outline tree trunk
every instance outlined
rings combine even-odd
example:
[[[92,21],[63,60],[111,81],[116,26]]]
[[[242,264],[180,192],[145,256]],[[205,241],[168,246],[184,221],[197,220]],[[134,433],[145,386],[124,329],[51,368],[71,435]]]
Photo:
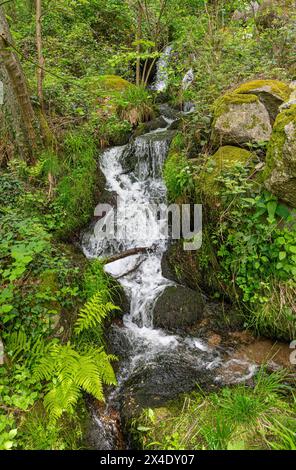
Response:
[[[42,14],[42,0],[36,0],[36,43],[39,67],[37,69],[37,90],[40,106],[43,114],[45,114],[44,107],[43,90],[44,68],[45,63],[42,48],[42,28],[41,24]]]
[[[5,121],[5,127],[9,127],[13,134],[14,140],[20,155],[26,158],[33,156],[37,147],[39,139],[39,133],[37,129],[37,121],[33,110],[25,77],[18,57],[10,46],[13,45],[13,41],[3,8],[0,6],[0,80],[2,80],[4,87],[4,104],[3,113]]]
[[[137,27],[136,40],[139,41],[142,39],[142,7],[139,1],[138,6],[138,10]],[[138,56],[136,64],[136,83],[138,87],[140,85],[141,77],[141,61],[139,56],[141,52],[141,45],[137,43],[137,52]]]

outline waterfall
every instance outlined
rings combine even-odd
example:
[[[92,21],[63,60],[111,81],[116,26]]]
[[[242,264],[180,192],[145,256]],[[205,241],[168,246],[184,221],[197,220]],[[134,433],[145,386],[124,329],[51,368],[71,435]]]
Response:
[[[151,88],[156,91],[160,92],[164,92],[166,90],[168,83],[168,64],[171,54],[172,50],[172,46],[167,46],[161,56],[157,64],[156,80],[155,81]]]
[[[108,190],[117,195],[117,211],[123,207],[127,208],[128,221],[125,236],[119,231],[114,238],[108,239],[100,237],[92,230],[83,236],[83,250],[87,257],[95,258],[137,247],[154,247],[152,252],[133,255],[108,264],[105,268],[106,272],[118,279],[130,301],[130,308],[123,318],[123,325],[113,325],[109,334],[109,341],[114,353],[121,357],[121,364],[118,373],[118,386],[110,395],[103,415],[94,415],[95,434],[98,440],[96,447],[102,449],[115,449],[118,441],[113,421],[108,416],[115,412],[121,414],[126,412],[129,394],[137,393],[147,407],[156,396],[156,403],[192,389],[196,382],[200,383],[204,380],[222,380],[217,373],[216,377],[212,374],[224,364],[219,349],[208,346],[201,338],[182,336],[168,333],[153,326],[153,309],[156,301],[163,290],[175,283],[163,277],[161,263],[162,257],[167,248],[167,241],[163,236],[163,226],[167,223],[167,219],[160,219],[156,213],[150,210],[150,203],[166,203],[166,191],[162,177],[162,170],[174,132],[161,129],[132,140],[127,146],[108,149],[103,154],[100,161],[101,169],[105,176]],[[245,378],[256,372],[254,366],[244,365],[246,371]],[[229,383],[245,380],[243,374],[238,377],[230,374]]]
[[[182,83],[182,89],[184,90],[188,89],[188,88],[192,83],[194,79],[194,74],[193,69],[190,69],[185,75],[183,78]]]
[[[160,106],[162,117],[167,123],[167,128],[159,129],[132,139],[126,146],[109,148],[100,157],[100,166],[106,180],[106,188],[112,195],[116,195],[116,210],[108,210],[103,223],[114,222],[114,230],[107,234],[102,230],[100,220],[83,234],[82,247],[87,258],[99,258],[133,249],[138,250],[136,254],[122,258],[105,266],[105,271],[119,281],[129,301],[129,310],[124,312],[122,324],[113,323],[108,334],[108,341],[111,352],[120,357],[120,366],[117,372],[118,386],[109,393],[105,410],[100,412],[92,408],[93,426],[91,439],[96,449],[109,450],[121,448],[123,435],[118,428],[118,422],[126,421],[128,410],[138,407],[158,406],[181,393],[192,390],[196,384],[235,383],[249,379],[256,371],[254,364],[246,361],[228,359],[231,353],[209,344],[199,337],[170,333],[154,326],[154,309],[163,292],[167,289],[183,288],[162,275],[162,258],[168,247],[167,228],[168,222],[166,213],[155,211],[153,207],[166,204],[166,190],[163,180],[162,171],[175,131],[169,129],[177,114],[167,105]],[[173,48],[168,45],[157,65],[157,75],[153,90],[165,91],[168,80],[167,65]],[[185,90],[194,78],[191,69],[183,79],[182,86]],[[183,114],[192,112],[195,108],[193,103],[184,103]]]

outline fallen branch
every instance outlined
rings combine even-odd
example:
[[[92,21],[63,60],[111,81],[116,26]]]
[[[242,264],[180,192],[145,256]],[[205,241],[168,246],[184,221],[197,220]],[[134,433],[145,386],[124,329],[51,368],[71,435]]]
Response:
[[[151,253],[156,250],[154,246],[150,247],[140,247],[127,250],[121,253],[116,254],[104,259],[103,262],[105,264],[109,264],[121,259],[138,254],[147,254]]]

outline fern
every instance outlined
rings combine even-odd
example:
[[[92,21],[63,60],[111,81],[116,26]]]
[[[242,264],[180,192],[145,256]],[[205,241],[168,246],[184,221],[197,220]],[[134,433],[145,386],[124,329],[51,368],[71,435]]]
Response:
[[[20,361],[28,367],[34,363],[40,356],[45,356],[46,351],[49,347],[49,344],[46,344],[41,336],[34,339],[32,338],[28,338],[25,332],[20,330],[12,333],[8,338],[6,344],[6,349],[13,363],[14,362],[20,362]]]
[[[33,377],[37,380],[45,380],[48,382],[47,393],[44,398],[44,405],[53,423],[65,412],[72,413],[83,390],[99,400],[104,401],[103,385],[116,385],[116,378],[110,362],[115,359],[114,356],[106,354],[102,348],[98,349],[91,349],[86,352],[76,352],[69,343],[66,345],[52,344],[46,356],[42,357],[33,369]]]
[[[85,330],[96,327],[102,325],[103,321],[108,315],[110,313],[115,310],[119,310],[119,307],[116,307],[113,303],[109,302],[105,303],[103,302],[101,293],[96,293],[84,306],[80,311],[78,318],[75,325],[75,332],[78,334]]]

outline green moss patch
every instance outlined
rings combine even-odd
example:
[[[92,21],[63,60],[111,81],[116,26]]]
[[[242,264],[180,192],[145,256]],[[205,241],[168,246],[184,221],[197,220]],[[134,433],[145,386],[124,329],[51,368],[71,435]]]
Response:
[[[285,127],[292,122],[296,124],[296,105],[292,105],[291,107],[283,111],[278,115],[276,120],[274,126],[270,142],[269,143],[266,158],[266,166],[263,175],[264,180],[268,179],[273,170],[280,161],[282,161],[283,155],[283,148],[286,140]]]
[[[233,93],[236,94],[251,94],[257,91],[262,91],[269,92],[277,96],[284,101],[288,100],[291,93],[291,90],[287,84],[278,80],[253,80],[255,81],[250,81],[243,84],[238,87]]]
[[[235,166],[238,164],[246,165],[252,158],[252,153],[244,149],[238,147],[230,146],[224,146],[219,149],[212,157],[210,157],[204,169],[201,173],[200,177],[201,181],[200,186],[201,192],[211,199],[219,192],[219,183],[217,179],[222,173],[222,172]]]
[[[98,81],[99,83],[102,87],[103,88],[108,91],[122,91],[128,88],[129,87],[133,85],[127,81],[119,76],[113,75],[103,75],[98,77]]]
[[[230,110],[230,105],[237,105],[248,104],[252,103],[259,102],[259,98],[254,94],[244,94],[232,93],[228,93],[216,100],[214,104],[214,118],[217,119],[222,115],[226,113]]]

